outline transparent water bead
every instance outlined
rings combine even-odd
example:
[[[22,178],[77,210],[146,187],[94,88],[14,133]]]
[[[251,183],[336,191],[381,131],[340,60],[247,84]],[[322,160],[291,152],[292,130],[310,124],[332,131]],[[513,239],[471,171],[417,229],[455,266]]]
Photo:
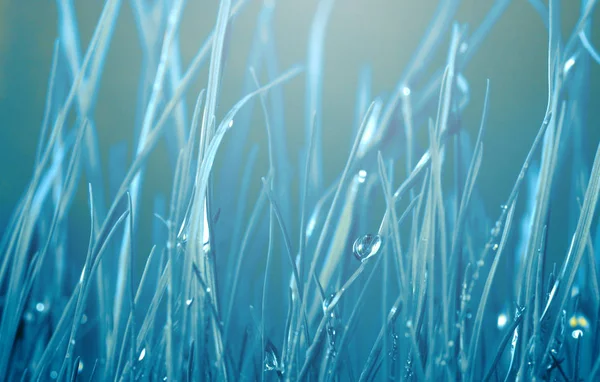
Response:
[[[360,170],[357,175],[357,179],[360,184],[361,182],[361,184],[365,182],[367,177],[367,172],[364,170]]]
[[[381,236],[371,234],[367,234],[355,240],[353,247],[353,252],[355,257],[360,261],[364,261],[368,258],[377,254],[381,247],[382,241]]]
[[[322,304],[322,308],[324,313],[326,313],[328,308],[331,303],[333,299],[336,295],[337,294],[333,293],[331,294],[325,298]]]
[[[276,371],[280,370],[280,366],[279,361],[277,354],[277,350],[271,341],[267,340],[265,347],[265,359],[264,361],[265,371]]]

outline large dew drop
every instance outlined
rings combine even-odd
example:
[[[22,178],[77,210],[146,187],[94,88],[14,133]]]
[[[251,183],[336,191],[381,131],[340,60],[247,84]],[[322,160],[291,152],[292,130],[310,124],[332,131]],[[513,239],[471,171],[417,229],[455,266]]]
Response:
[[[353,247],[353,252],[355,257],[362,262],[368,258],[377,254],[381,247],[382,241],[381,236],[377,235],[367,234],[355,240]]]
[[[265,347],[265,359],[264,361],[265,371],[280,371],[280,366],[277,353],[277,350],[271,341],[267,340]]]

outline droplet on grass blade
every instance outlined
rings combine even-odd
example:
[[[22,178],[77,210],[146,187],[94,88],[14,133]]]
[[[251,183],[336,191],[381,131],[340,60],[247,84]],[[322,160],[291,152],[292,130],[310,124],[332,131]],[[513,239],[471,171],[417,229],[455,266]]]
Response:
[[[362,184],[363,183],[366,181],[367,173],[365,170],[359,170],[357,177],[358,182]]]
[[[382,241],[381,237],[378,235],[367,234],[355,240],[353,247],[353,251],[354,255],[359,261],[363,262],[368,258],[377,254],[381,247]]]
[[[326,313],[328,308],[336,294],[334,292],[324,299],[324,300],[322,304],[322,307],[324,314]]]
[[[506,314],[504,313],[502,313],[498,315],[497,321],[497,325],[498,329],[502,330],[506,326],[508,322],[508,318]]]
[[[277,371],[281,369],[277,353],[277,350],[270,340],[267,340],[265,347],[265,359],[264,361],[265,371]]]

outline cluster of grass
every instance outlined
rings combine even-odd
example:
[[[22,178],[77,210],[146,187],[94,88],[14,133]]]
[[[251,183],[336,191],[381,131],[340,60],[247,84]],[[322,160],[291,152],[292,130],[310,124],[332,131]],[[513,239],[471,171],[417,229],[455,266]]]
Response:
[[[420,46],[389,97],[370,97],[370,77],[360,77],[355,114],[357,127],[345,168],[330,186],[323,185],[321,97],[324,36],[334,0],[321,0],[314,17],[305,64],[279,72],[272,25],[275,0],[263,2],[243,96],[219,121],[216,117],[229,28],[248,0],[221,0],[215,26],[186,70],[181,67],[177,38],[185,0],[158,2],[131,1],[152,82],[141,87],[139,120],[132,161],[122,177],[108,176],[119,187],[106,196],[93,111],[105,58],[123,1],[107,0],[86,53],[81,53],[72,1],[58,0],[59,28],[34,172],[0,241],[1,265],[0,380],[332,380],[595,380],[600,377],[600,292],[593,226],[600,188],[600,146],[590,168],[581,144],[585,140],[589,67],[600,59],[588,37],[595,0],[582,0],[580,19],[568,35],[561,34],[559,1],[529,0],[546,24],[548,35],[548,102],[536,136],[498,216],[487,216],[476,186],[483,155],[487,111],[494,86],[488,82],[479,132],[473,143],[459,121],[469,101],[469,86],[462,72],[510,1],[496,0],[485,18],[472,32],[453,21],[459,1],[442,1]],[[150,254],[139,253],[140,195],[144,187],[147,160],[161,139],[172,141],[174,160],[171,195],[165,211],[154,211],[157,227]],[[280,87],[299,74],[306,78],[306,154],[298,164],[300,201],[291,199]],[[575,221],[563,263],[553,265],[546,259],[551,203],[558,184],[567,182],[572,190]],[[76,190],[82,182],[88,183],[90,237],[79,279],[69,280],[76,254],[70,251],[67,222]],[[240,156],[251,115],[242,111],[254,102],[260,105],[266,130],[269,165],[256,201],[248,191],[257,151]],[[208,82],[197,98],[188,127],[184,97],[203,64],[209,64]],[[213,182],[213,164],[226,134],[230,136],[221,183]],[[422,69],[441,48],[447,51],[446,65],[427,80]],[[416,129],[426,129],[430,140],[424,149],[415,140]],[[390,147],[390,135],[402,135],[404,147]],[[395,181],[397,164],[405,162],[406,178]],[[147,259],[143,271],[134,267],[138,258]],[[245,161],[242,179],[232,177]],[[259,83],[263,67],[268,83]],[[506,268],[501,286],[495,280]]]

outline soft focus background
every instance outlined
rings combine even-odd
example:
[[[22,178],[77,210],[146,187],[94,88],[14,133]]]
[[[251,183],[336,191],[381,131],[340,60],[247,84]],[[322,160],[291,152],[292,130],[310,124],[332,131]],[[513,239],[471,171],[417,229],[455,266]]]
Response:
[[[471,102],[466,111],[465,128],[472,132],[477,130],[481,113],[486,77],[491,81],[490,110],[485,141],[484,162],[478,183],[490,215],[495,218],[508,195],[545,112],[547,73],[547,35],[542,21],[526,0],[514,0],[464,73],[471,86]],[[391,91],[420,40],[437,5],[435,0],[339,0],[335,6],[327,33],[324,75],[323,136],[326,184],[330,183],[346,162],[350,144],[358,73],[365,63],[373,68],[373,95]],[[42,116],[54,38],[57,34],[56,4],[52,1],[0,0],[0,230],[6,225],[9,215],[30,178]],[[106,172],[108,146],[124,140],[132,143],[135,105],[141,64],[141,50],[131,10],[125,0],[118,22],[102,80],[98,106],[95,114]],[[317,2],[313,0],[278,0],[275,18],[275,29],[281,69],[305,59],[308,33]],[[219,114],[223,115],[240,96],[245,65],[261,1],[252,0],[235,22],[224,79]],[[180,32],[180,41],[185,67],[214,25],[218,1],[188,0]],[[285,85],[285,107],[290,161],[297,164],[299,149],[304,143],[304,76]],[[600,115],[600,69],[592,62],[592,81],[590,85],[589,146],[590,161],[600,138]],[[102,8],[102,1],[75,1],[84,51]],[[146,177],[146,186],[169,192],[171,175],[165,149],[161,146],[149,163],[163,175]],[[492,5],[493,0],[464,0],[456,19],[475,28]],[[71,220],[72,234],[82,236],[82,247],[87,241],[87,211],[86,192],[79,192]],[[261,143],[261,155],[252,187],[259,188],[259,176],[267,172],[264,127],[260,113],[255,113],[257,125],[252,128],[250,139]],[[563,28],[570,31],[578,16],[579,1],[565,0],[563,4]],[[568,210],[559,203],[552,211],[552,231],[563,230]],[[189,114],[196,94],[206,83],[207,64],[188,96]],[[443,46],[431,71],[444,63],[447,47]],[[595,24],[590,39],[600,47],[600,28]],[[567,238],[563,234],[553,250],[563,253]],[[569,194],[563,190],[555,198],[564,198]]]

